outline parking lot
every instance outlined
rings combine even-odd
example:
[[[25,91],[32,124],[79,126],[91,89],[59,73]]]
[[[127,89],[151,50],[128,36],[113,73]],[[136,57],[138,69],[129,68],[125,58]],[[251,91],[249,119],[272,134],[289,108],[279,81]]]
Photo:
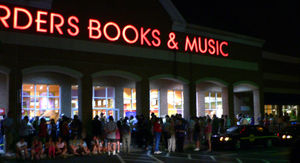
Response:
[[[121,153],[114,156],[107,156],[106,154],[93,156],[70,157],[65,159],[59,158],[50,160],[48,159],[38,161],[42,163],[54,162],[59,163],[63,163],[86,162],[90,163],[95,162],[103,162],[118,163],[116,162],[125,163],[144,163],[157,162],[161,163],[164,162],[168,163],[195,162],[213,162],[230,163],[234,162],[239,163],[276,163],[285,163],[289,162],[290,149],[287,147],[278,147],[266,148],[258,146],[256,147],[247,148],[236,151],[234,150],[229,150],[221,149],[211,152],[207,152],[204,150],[197,152],[191,151],[187,151],[183,153],[168,153],[164,152],[159,155],[154,155],[149,152],[145,151],[139,151],[133,152],[129,154],[125,154]],[[21,162],[31,162],[29,161],[21,161],[7,159],[3,161],[4,163]]]

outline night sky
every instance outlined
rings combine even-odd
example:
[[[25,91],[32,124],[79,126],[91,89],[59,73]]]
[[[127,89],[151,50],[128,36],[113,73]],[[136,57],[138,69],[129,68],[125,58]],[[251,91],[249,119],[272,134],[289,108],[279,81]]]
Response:
[[[278,53],[286,55],[296,56],[300,57],[300,44],[299,40],[300,36],[300,1],[295,1],[283,0],[278,2],[274,1],[263,1],[265,0],[257,1],[224,1],[210,0],[206,1],[198,0],[172,0],[175,5],[188,23],[219,29],[227,31],[251,36],[265,40],[264,50]]]

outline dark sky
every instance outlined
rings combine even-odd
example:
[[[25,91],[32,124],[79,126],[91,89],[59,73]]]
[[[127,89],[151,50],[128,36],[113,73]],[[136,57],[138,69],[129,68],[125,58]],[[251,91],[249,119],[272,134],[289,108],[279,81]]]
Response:
[[[263,0],[257,1],[253,0],[239,1],[226,1],[208,0],[204,1],[200,0],[172,0],[175,5],[186,20],[189,23],[210,27],[227,31],[256,37],[265,40],[264,49],[268,51],[275,52],[287,55],[296,56],[300,57],[300,3],[297,1],[287,0],[275,1],[267,1]]]

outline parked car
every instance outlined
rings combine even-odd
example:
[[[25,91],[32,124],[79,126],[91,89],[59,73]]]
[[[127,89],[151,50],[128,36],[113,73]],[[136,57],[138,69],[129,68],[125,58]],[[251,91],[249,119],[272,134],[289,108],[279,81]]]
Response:
[[[289,145],[290,144],[294,143],[298,140],[300,140],[300,124],[298,123],[292,123],[291,126],[289,126],[277,133],[277,135],[279,139],[281,144]]]
[[[263,126],[255,125],[242,125],[240,126],[235,126],[228,129],[227,129],[225,134],[215,135],[212,136],[212,142],[214,146],[221,147],[232,147],[236,149],[240,149],[242,146],[251,145],[257,145],[259,144],[264,145],[268,147],[272,146],[273,142],[278,140],[277,136],[270,132],[265,128]]]

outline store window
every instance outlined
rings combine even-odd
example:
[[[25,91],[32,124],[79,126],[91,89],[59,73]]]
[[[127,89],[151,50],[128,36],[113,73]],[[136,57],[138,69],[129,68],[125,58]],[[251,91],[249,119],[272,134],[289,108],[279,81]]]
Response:
[[[291,121],[294,121],[298,119],[297,115],[298,115],[299,108],[298,107],[300,106],[294,105],[282,105],[282,111],[283,115],[287,114],[289,116]]]
[[[158,118],[160,115],[160,103],[159,94],[159,90],[157,89],[151,89],[150,92],[150,116],[153,112]]]
[[[71,97],[72,113],[72,118],[74,115],[78,115],[78,85],[72,85],[71,92]]]
[[[132,88],[124,88],[123,93],[123,102],[124,116],[130,117],[131,115],[135,117],[136,115],[136,89]]]
[[[222,102],[221,92],[206,92],[205,95],[205,115],[209,115],[211,118],[214,114],[218,117],[221,117],[223,113]]]
[[[100,116],[101,113],[103,113],[105,117],[112,116],[114,116],[115,102],[115,89],[112,87],[106,87],[94,86],[93,89],[93,117],[97,116],[96,115]]]
[[[168,100],[167,98],[168,104],[168,114],[169,116],[177,114],[181,114],[183,117],[184,112],[183,111],[183,91],[181,90],[168,90]]]
[[[22,89],[22,116],[27,116],[31,118],[35,117],[36,116],[43,117],[47,120],[53,119],[57,120],[59,117],[60,112],[61,108],[60,103],[60,86],[58,85],[35,84],[23,84]]]
[[[277,115],[277,107],[279,106],[275,105],[264,105],[264,109],[265,113],[269,114],[270,116],[270,114],[275,115]]]

